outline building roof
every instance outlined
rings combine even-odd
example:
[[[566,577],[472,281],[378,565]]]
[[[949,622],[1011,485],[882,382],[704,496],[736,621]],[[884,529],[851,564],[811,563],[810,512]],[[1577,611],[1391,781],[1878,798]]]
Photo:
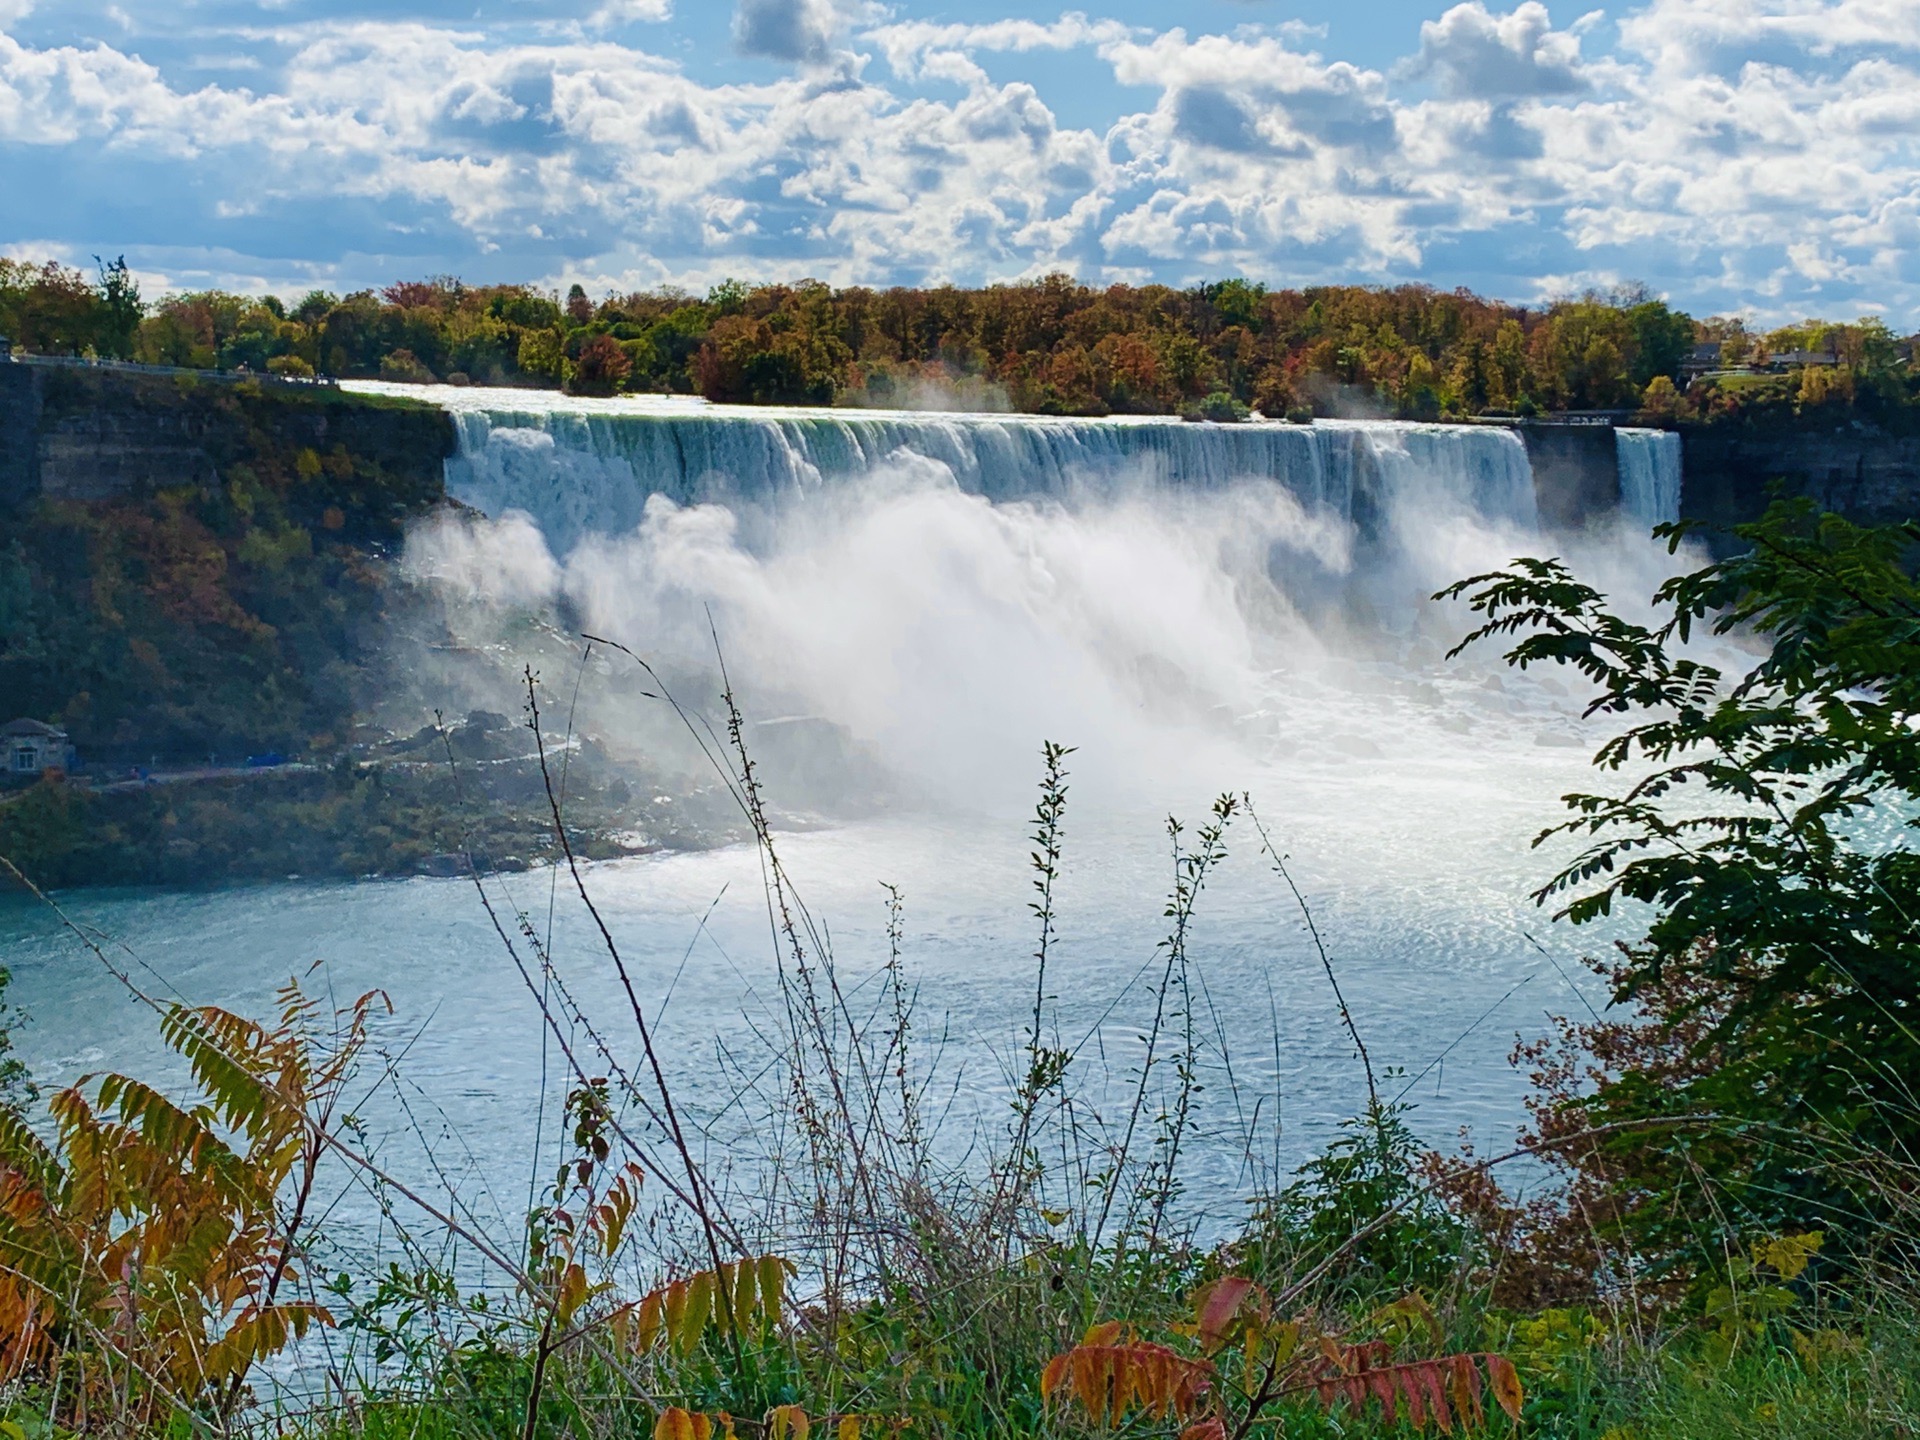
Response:
[[[66,732],[48,724],[28,718],[18,718],[0,727],[0,736],[13,737],[32,737],[66,739]]]

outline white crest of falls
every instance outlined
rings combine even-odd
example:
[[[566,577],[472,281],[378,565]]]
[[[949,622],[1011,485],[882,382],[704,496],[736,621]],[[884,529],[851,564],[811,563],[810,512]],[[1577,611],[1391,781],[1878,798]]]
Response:
[[[513,508],[530,514],[558,554],[587,534],[624,534],[640,524],[647,497],[658,494],[679,503],[760,503],[800,495],[875,471],[907,453],[943,465],[961,490],[995,501],[1069,496],[1118,484],[1210,489],[1248,480],[1277,481],[1309,511],[1332,514],[1368,529],[1409,501],[1428,512],[1466,513],[1529,531],[1538,524],[1531,472],[1521,440],[1505,428],[1385,422],[1194,424],[1161,417],[1062,418],[1018,415],[726,406],[651,397],[590,400],[544,392],[433,387],[432,397],[453,413],[459,452],[447,464],[448,493],[492,516]]]
[[[1682,447],[1679,435],[1662,430],[1621,427],[1614,431],[1622,510],[1644,528],[1679,520],[1682,479]]]

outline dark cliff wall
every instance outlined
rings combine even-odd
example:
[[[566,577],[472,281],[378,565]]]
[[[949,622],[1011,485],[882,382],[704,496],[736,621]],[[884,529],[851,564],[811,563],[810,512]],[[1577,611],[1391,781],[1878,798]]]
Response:
[[[1920,433],[1897,433],[1854,417],[1841,424],[1804,417],[1769,417],[1759,421],[1723,420],[1679,426],[1683,449],[1682,518],[1702,520],[1717,530],[1759,518],[1776,483],[1789,494],[1808,496],[1819,506],[1865,523],[1887,523],[1920,517]],[[1528,449],[1542,520],[1554,529],[1574,529],[1617,508],[1620,498],[1615,436],[1612,427],[1521,422],[1516,427]]]
[[[21,507],[38,488],[38,463],[37,452],[41,405],[40,387],[35,383],[39,371],[30,366],[0,363],[0,513]]]
[[[0,363],[0,719],[23,715],[62,724],[89,761],[329,751],[350,728],[361,678],[381,641],[392,572],[382,561],[400,543],[406,520],[443,499],[442,462],[455,443],[450,419],[435,408],[314,388]]]
[[[1720,528],[1758,518],[1770,499],[1770,487],[1778,483],[1788,494],[1808,496],[1821,507],[1870,524],[1896,522],[1920,517],[1920,434],[1897,434],[1857,419],[1838,426],[1809,420],[1683,425],[1683,515]]]
[[[455,444],[451,420],[430,406],[345,393],[328,388],[146,374],[106,369],[66,369],[16,363],[0,366],[0,504],[16,508],[34,499],[94,501],[188,487],[209,488],[223,484],[231,466],[253,463],[264,454],[344,455],[379,474],[395,502],[406,505],[439,495],[442,461]]]
[[[1541,520],[1553,529],[1575,529],[1597,516],[1613,513],[1620,501],[1616,440],[1611,425],[1523,424],[1516,426],[1527,449]]]

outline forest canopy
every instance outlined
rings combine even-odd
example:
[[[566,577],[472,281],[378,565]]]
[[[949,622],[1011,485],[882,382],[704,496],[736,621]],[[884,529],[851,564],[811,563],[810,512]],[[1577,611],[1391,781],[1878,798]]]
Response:
[[[1912,345],[1874,317],[1847,324],[1813,320],[1762,334],[1738,319],[1696,319],[1635,286],[1527,307],[1422,286],[1273,289],[1238,278],[1182,290],[1159,285],[1090,287],[1064,275],[982,288],[833,288],[816,281],[752,286],[727,280],[700,297],[674,288],[592,297],[577,283],[563,295],[524,285],[472,286],[445,276],[343,295],[315,290],[296,300],[213,291],[177,293],[146,304],[123,261],[102,264],[95,279],[68,267],[0,259],[0,330],[23,352],[94,356],[161,365],[313,376],[562,388],[587,395],[641,392],[700,394],[713,401],[993,409],[1055,414],[1184,413],[1224,417],[1250,406],[1269,416],[1369,412],[1420,418],[1637,408],[1674,417],[1719,415],[1761,401],[1906,407],[1914,401]],[[1774,356],[1825,359],[1755,394],[1746,384],[1685,383],[1691,371],[1722,366],[1758,377]]]

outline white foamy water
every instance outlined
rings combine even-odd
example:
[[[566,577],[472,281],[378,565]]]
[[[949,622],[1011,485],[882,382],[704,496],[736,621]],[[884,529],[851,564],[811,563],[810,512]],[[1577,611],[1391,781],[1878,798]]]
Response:
[[[1537,513],[1524,448],[1513,433],[1502,429],[1375,422],[1196,425],[1165,417],[1076,418],[708,405],[669,397],[573,398],[513,389],[436,389],[458,425],[461,451],[447,471],[450,491],[492,515],[511,507],[533,514],[552,545],[565,551],[586,534],[624,533],[640,523],[647,499],[756,505],[813,492],[884,467],[904,453],[942,466],[958,489],[996,502],[1066,495],[1118,483],[1208,490],[1256,478],[1275,482],[1306,506],[1344,518],[1391,506],[1410,492],[1443,493],[1470,512],[1530,527]],[[366,383],[349,387],[400,393],[419,389]]]
[[[1175,422],[767,410],[435,388],[460,425],[449,489],[483,514],[420,527],[406,563],[450,598],[455,650],[506,646],[511,616],[614,636],[678,675],[709,668],[716,633],[751,717],[803,715],[833,726],[892,777],[899,798],[882,819],[836,817],[783,839],[783,855],[863,1005],[886,953],[881,881],[906,894],[906,966],[920,988],[921,1065],[938,1066],[955,1144],[1002,1115],[1030,992],[1028,830],[1041,740],[1076,744],[1049,1014],[1089,1095],[1109,1102],[1128,1089],[1172,871],[1164,817],[1198,821],[1217,792],[1249,791],[1307,894],[1377,1066],[1400,1068],[1421,1129],[1442,1144],[1459,1124],[1499,1133],[1518,1119],[1521,1084],[1505,1063],[1512,1037],[1575,1005],[1575,957],[1607,939],[1554,927],[1528,899],[1559,853],[1530,848],[1565,792],[1595,783],[1587,759],[1604,736],[1559,674],[1510,674],[1489,653],[1444,661],[1468,620],[1427,598],[1446,582],[1526,554],[1563,552],[1613,595],[1645,595],[1676,560],[1613,529],[1575,541],[1541,534],[1523,447],[1503,429],[1378,423],[1200,426]],[[398,1011],[382,1028],[440,1162],[515,1235],[543,1103],[549,1147],[564,1076],[468,882],[420,879],[159,895],[80,892],[66,903],[187,997],[264,1011],[275,985],[313,965],[339,995],[384,986]],[[1280,1120],[1280,1163],[1304,1159],[1363,1098],[1361,1078],[1297,909],[1241,825],[1192,936],[1207,1066],[1194,1201],[1228,1213],[1249,1178],[1236,1132]],[[594,865],[591,882],[668,1038],[668,1062],[720,1154],[739,1140],[724,1056],[747,1063],[773,1013],[774,958],[755,853],[738,847]],[[34,1022],[20,1046],[47,1082],[155,1056],[154,1030],[43,911],[12,899],[0,905],[0,938]],[[618,989],[588,923],[548,871],[502,879],[499,893],[546,928],[569,983],[630,1055]],[[1622,432],[1622,490],[1636,518],[1661,518],[1666,460],[1649,445],[1646,485],[1626,478],[1643,447]],[[596,717],[608,740],[650,754],[670,716]],[[386,1153],[409,1176],[435,1177],[417,1142],[395,1137]],[[390,1126],[405,1118],[390,1092],[362,1112]]]
[[[1681,443],[1679,435],[1667,431],[1624,427],[1615,429],[1615,435],[1622,510],[1645,529],[1679,520],[1682,484]]]

